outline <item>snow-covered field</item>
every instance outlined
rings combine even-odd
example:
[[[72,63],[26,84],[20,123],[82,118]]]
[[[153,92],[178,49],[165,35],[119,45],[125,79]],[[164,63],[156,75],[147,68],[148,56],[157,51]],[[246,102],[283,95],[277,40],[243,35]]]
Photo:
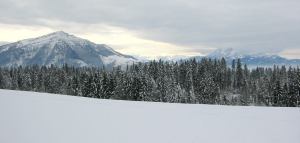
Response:
[[[300,108],[249,107],[231,106],[203,105],[193,105],[139,102],[104,100],[69,96],[55,95],[41,93],[27,92],[4,90],[0,90],[0,142],[3,143],[293,143],[300,142]]]

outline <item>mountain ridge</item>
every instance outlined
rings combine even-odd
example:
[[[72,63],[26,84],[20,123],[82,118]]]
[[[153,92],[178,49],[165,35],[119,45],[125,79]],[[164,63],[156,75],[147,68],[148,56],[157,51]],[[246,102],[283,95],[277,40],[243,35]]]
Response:
[[[43,65],[48,66],[52,64],[58,66],[65,64],[71,65],[77,67],[89,66],[94,67],[106,67],[111,68],[117,66],[122,66],[136,62],[145,62],[150,61],[142,58],[123,54],[116,51],[108,45],[102,44],[97,44],[85,39],[74,36],[63,31],[58,31],[35,38],[26,39],[11,43],[5,43],[4,45],[0,45],[0,66],[5,66],[12,67],[10,66]],[[243,53],[233,48],[224,48],[222,49],[218,49],[205,56],[167,56],[159,57],[160,60],[167,61],[178,61],[192,59],[200,60],[204,58],[220,59],[224,57],[228,65],[230,65],[233,59],[241,59],[241,62],[253,67],[261,66],[268,67],[275,65],[300,66],[300,59],[287,59],[278,55],[258,53]]]
[[[257,53],[244,53],[237,50],[233,48],[225,48],[221,49],[217,49],[214,51],[205,56],[193,56],[189,57],[187,56],[180,59],[178,59],[178,56],[172,56],[159,58],[160,60],[167,61],[173,61],[177,62],[183,60],[195,59],[199,61],[200,60],[204,58],[219,59],[220,59],[224,58],[226,61],[228,66],[230,66],[231,65],[233,60],[235,60],[240,59],[243,64],[247,64],[250,67],[271,67],[275,65],[279,65],[279,66],[283,65],[292,66],[299,66],[300,64],[300,59],[287,59],[278,55],[273,54]]]
[[[9,66],[32,65],[43,65],[48,66],[53,64],[58,66],[66,64],[78,67],[86,66],[99,67],[111,67],[129,64],[129,63],[138,61],[134,57],[127,55],[122,54],[114,50],[107,45],[103,44],[97,44],[81,38],[75,36],[62,31],[58,31],[52,33],[35,38],[26,39],[0,46],[0,66]]]
[[[274,54],[262,53],[244,53],[240,52],[235,49],[231,48],[226,48],[224,49],[218,49],[207,55],[206,57],[211,58],[218,59],[225,58],[228,64],[231,64],[232,60],[236,59],[240,59],[242,63],[246,64],[249,66],[255,67],[259,66],[268,67],[275,65],[279,65],[296,66],[300,65],[300,59],[287,59],[278,55]]]

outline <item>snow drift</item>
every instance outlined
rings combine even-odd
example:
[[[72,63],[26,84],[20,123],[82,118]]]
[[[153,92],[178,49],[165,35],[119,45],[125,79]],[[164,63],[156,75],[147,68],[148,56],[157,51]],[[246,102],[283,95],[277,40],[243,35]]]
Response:
[[[20,91],[0,90],[0,142],[7,143],[97,143],[102,142],[105,143],[192,143],[252,143],[291,143],[300,141],[300,108],[251,107],[229,106],[207,105],[192,105],[138,102],[106,100],[77,97]]]

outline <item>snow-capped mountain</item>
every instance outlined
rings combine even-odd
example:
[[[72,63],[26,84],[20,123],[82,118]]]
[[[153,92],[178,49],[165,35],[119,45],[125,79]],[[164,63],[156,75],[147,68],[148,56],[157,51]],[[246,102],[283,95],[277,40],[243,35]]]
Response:
[[[72,65],[78,67],[87,66],[100,67],[104,66],[109,67],[130,64],[137,61],[134,57],[122,54],[114,50],[108,46],[103,44],[96,44],[87,40],[79,38],[69,34],[62,31],[58,31],[53,33],[36,38],[24,40],[0,46],[0,66],[40,65],[44,65],[48,66],[52,64],[59,66],[65,64]]]
[[[176,55],[172,56],[161,56],[157,58],[158,60],[167,61],[175,61],[173,62],[177,61],[186,60],[192,57],[192,56],[179,55]]]
[[[234,58],[232,59],[241,58],[244,56],[232,48],[227,48],[225,49],[218,49],[207,55],[207,57],[212,58],[218,58],[222,57],[227,58]]]
[[[6,42],[0,41],[0,46],[5,45],[10,43],[8,42]]]
[[[280,65],[295,66],[300,65],[300,60],[298,59],[292,59],[290,60],[277,55],[267,54],[261,54],[250,53],[246,54],[235,49],[231,48],[227,48],[223,49],[218,49],[211,53],[207,55],[207,57],[212,58],[220,59],[220,58],[224,57],[228,63],[229,64],[231,63],[233,59],[241,59],[241,62],[248,65],[249,66],[255,67],[258,66],[262,66],[267,67],[275,65]]]

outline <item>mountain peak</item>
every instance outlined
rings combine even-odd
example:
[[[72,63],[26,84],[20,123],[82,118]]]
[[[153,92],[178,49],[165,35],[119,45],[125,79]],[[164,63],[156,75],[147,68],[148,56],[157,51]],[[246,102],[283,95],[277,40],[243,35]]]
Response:
[[[237,51],[235,50],[237,49],[231,48],[222,48],[218,49],[208,55],[208,57],[215,58],[219,58],[223,57],[225,58],[229,57],[238,58],[242,57],[243,55]]]
[[[70,37],[74,37],[72,38],[76,37],[63,31],[57,31],[40,37],[41,38],[47,38],[48,37],[53,38],[57,38],[62,39],[63,38],[64,39]]]
[[[56,43],[60,41],[63,41],[73,45],[76,43],[84,43],[88,42],[87,40],[79,38],[73,35],[67,33],[63,31],[57,31],[46,35],[44,35],[40,37],[28,39],[20,41],[18,42],[22,44],[22,45],[35,44],[41,44]]]
[[[58,31],[54,32],[47,35],[53,35],[60,36],[65,35],[63,36],[67,36],[71,35],[63,31]]]

